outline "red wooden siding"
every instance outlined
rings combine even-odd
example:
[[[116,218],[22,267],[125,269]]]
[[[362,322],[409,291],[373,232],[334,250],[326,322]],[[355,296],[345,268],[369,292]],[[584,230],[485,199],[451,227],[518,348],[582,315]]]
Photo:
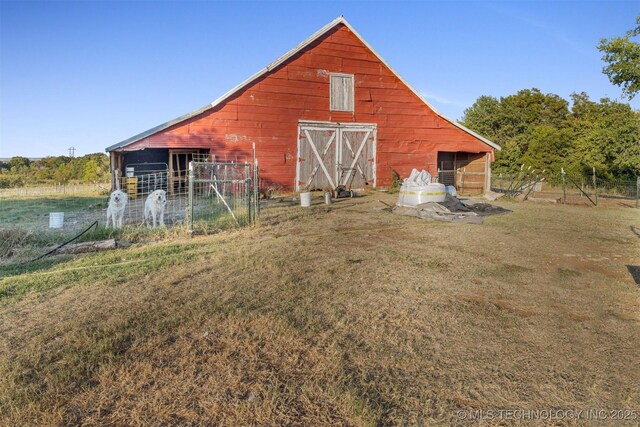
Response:
[[[218,106],[199,115],[123,148],[127,151],[145,148],[206,148],[221,158],[225,153],[244,154],[249,160],[252,145],[255,141],[261,176],[268,185],[278,185],[287,189],[293,189],[296,170],[297,128],[299,120],[371,123],[377,124],[377,184],[383,187],[391,184],[391,167],[405,177],[414,167],[428,169],[431,174],[437,173],[437,151],[494,152],[491,147],[437,115],[408,88],[345,26],[340,24],[275,69],[254,81]],[[329,111],[329,76],[331,72],[355,74],[355,109],[354,113]]]

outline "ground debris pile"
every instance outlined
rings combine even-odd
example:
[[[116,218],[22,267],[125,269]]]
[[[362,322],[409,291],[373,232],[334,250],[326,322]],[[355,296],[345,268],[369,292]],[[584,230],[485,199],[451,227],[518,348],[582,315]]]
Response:
[[[426,202],[413,207],[395,205],[392,210],[394,214],[418,217],[427,220],[434,220],[452,222],[460,222],[481,224],[483,221],[482,217],[494,215],[510,213],[512,211],[486,203],[467,200],[463,201],[447,193],[444,202]]]

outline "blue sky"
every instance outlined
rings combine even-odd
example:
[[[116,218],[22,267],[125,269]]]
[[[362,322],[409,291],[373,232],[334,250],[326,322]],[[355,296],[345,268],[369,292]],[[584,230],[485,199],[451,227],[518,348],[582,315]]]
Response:
[[[271,2],[173,1],[0,1],[0,157],[66,155],[69,146],[76,146],[76,155],[105,151],[106,147],[211,102],[340,15],[344,16],[393,68],[445,115],[456,120],[480,95],[505,96],[533,87],[568,98],[572,92],[586,91],[594,100],[605,96],[619,100],[621,91],[602,74],[603,63],[596,47],[600,38],[621,35],[634,26],[635,17],[640,14],[640,3],[617,1],[508,1],[492,2],[470,1],[383,1],[315,2],[285,1]],[[632,107],[640,109],[640,99],[633,99]]]

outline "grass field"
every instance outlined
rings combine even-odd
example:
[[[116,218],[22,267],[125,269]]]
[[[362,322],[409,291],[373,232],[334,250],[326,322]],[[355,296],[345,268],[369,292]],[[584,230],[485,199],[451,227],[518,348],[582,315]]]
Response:
[[[483,225],[439,223],[392,215],[378,199],[393,204],[393,195],[377,194],[307,209],[273,201],[263,212],[261,227],[243,229],[205,237],[179,239],[102,253],[54,258],[28,265],[2,267],[0,283],[0,425],[465,425],[458,411],[501,409],[640,410],[640,291],[628,272],[627,265],[640,265],[639,239],[629,228],[640,223],[638,211],[630,208],[591,208],[499,201],[511,214],[486,218]],[[554,425],[618,425],[614,420],[567,420],[555,420]],[[504,426],[521,423],[514,419],[501,421]],[[483,425],[501,423],[494,418]]]

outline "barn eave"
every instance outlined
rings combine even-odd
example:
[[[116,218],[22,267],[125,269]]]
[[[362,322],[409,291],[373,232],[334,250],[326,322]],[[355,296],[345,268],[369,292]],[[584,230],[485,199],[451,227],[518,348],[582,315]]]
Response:
[[[198,109],[179,117],[159,125],[152,128],[106,148],[105,151],[110,152],[127,146],[168,128],[174,125],[182,122],[205,112],[212,108],[212,104],[208,104]]]

